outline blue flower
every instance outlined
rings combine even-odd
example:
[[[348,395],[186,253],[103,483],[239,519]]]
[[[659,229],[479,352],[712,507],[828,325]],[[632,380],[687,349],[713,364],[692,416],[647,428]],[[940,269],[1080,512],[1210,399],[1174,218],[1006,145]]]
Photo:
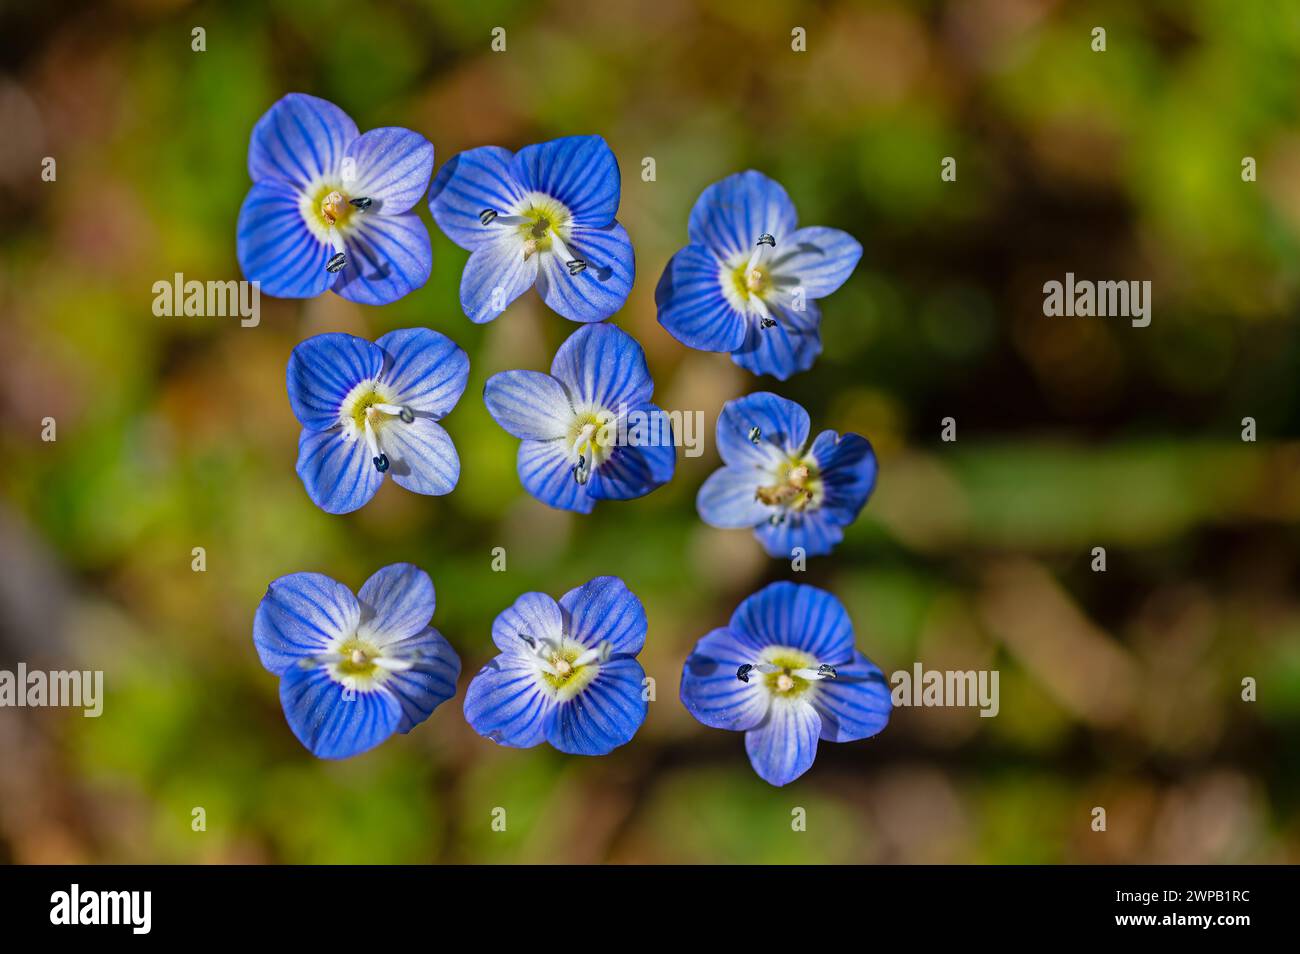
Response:
[[[526,748],[546,742],[564,753],[603,756],[632,738],[646,718],[645,673],[635,658],[643,648],[648,622],[641,602],[617,576],[597,577],[564,595],[558,603],[544,593],[526,592],[496,618],[491,635],[500,653],[478,673],[467,688],[464,704],[465,716],[477,733],[507,747]]]
[[[479,147],[457,155],[438,172],[429,192],[429,206],[434,218],[448,238],[471,253],[462,277],[460,296],[464,313],[477,324],[492,321],[535,283],[546,305],[565,318],[583,323],[605,320],[624,305],[631,289],[635,270],[633,250],[626,231],[615,219],[620,199],[620,174],[614,155],[601,136],[573,136],[526,147],[515,154],[496,146]]]
[[[697,495],[697,509],[704,522],[719,528],[752,528],[771,557],[790,557],[794,547],[801,547],[808,556],[826,555],[843,539],[843,529],[855,520],[874,487],[878,468],[870,442],[856,434],[824,431],[806,448],[810,427],[809,415],[799,404],[770,393],[760,392],[725,403],[716,425],[717,447],[725,465],[707,478]]]
[[[262,292],[282,298],[311,298],[329,289],[354,302],[377,305],[394,301],[425,284],[431,272],[431,245],[426,227],[411,209],[423,194],[434,164],[434,147],[420,134],[397,127],[378,128],[360,135],[356,124],[336,104],[295,92],[277,101],[257,122],[251,136],[247,166],[254,185],[243,202],[237,224],[237,256],[246,279],[260,282]]]
[[[831,294],[850,276],[861,255],[861,245],[845,232],[825,227],[797,228],[796,211],[782,185],[753,170],[731,176],[706,188],[691,211],[688,230],[690,243],[671,258],[655,292],[660,324],[682,343],[700,350],[731,353],[733,362],[756,374],[770,374],[781,380],[810,367],[821,351],[819,299]]]
[[[406,733],[426,719],[436,707],[454,695],[461,660],[444,637],[429,624],[435,608],[435,590],[427,573],[410,564],[394,564],[378,570],[363,586],[357,596],[337,581],[318,573],[294,573],[272,582],[255,612],[253,640],[264,668],[281,678],[280,695],[285,716],[294,734],[317,758],[346,758],[373,748],[396,731]]]
[[[327,512],[339,514],[359,509],[375,495],[386,473],[407,490],[426,495],[448,494],[457,483],[461,463],[450,437],[436,421],[449,413],[462,395],[468,376],[468,359],[464,351],[444,335],[423,327],[393,330],[373,343],[345,333],[328,333],[309,338],[293,348],[286,375],[290,405],[302,426],[297,471],[311,500]]]
[[[516,467],[522,484],[530,494],[552,507],[588,514],[600,499],[629,499],[642,496],[672,479],[676,456],[671,422],[664,411],[649,402],[654,388],[641,346],[630,336],[613,325],[600,324],[581,327],[562,344],[554,358],[550,374],[520,370],[498,373],[488,380],[483,394],[487,408],[499,425],[521,441]]]
[[[683,703],[695,718],[709,727],[745,732],[746,749],[755,772],[772,785],[783,786],[808,771],[815,759],[818,741],[847,742],[874,736],[886,726],[891,710],[890,690],[882,672],[855,647],[852,626],[844,607],[832,594],[808,585],[779,581],[746,598],[735,611],[727,628],[714,630],[699,641],[684,666],[680,693]]]

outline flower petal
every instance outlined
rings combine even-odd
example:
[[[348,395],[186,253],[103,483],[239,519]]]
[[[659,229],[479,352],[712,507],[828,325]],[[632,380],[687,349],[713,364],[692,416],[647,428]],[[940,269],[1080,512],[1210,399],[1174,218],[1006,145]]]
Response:
[[[691,211],[688,228],[691,243],[707,246],[718,259],[727,260],[739,255],[751,253],[762,233],[771,234],[777,241],[776,249],[780,251],[796,227],[797,219],[794,206],[782,185],[759,172],[751,170],[732,175],[706,188]]]
[[[352,142],[344,154],[354,161],[355,178],[343,182],[351,196],[371,198],[373,204],[362,215],[394,215],[406,212],[421,198],[428,186],[434,162],[434,146],[423,136],[410,130],[398,127],[382,127],[367,131]]]
[[[522,440],[517,457],[517,470],[522,485],[529,494],[551,507],[582,513],[590,513],[596,502],[575,479],[563,441],[559,440],[544,441]]]
[[[689,245],[674,254],[661,277],[655,292],[659,323],[677,340],[688,347],[706,351],[731,352],[742,346],[745,339],[746,319],[726,298],[722,290],[720,274],[722,265],[704,245]]]
[[[864,506],[874,487],[877,474],[877,460],[870,442],[859,434],[847,433],[841,437],[836,431],[827,430],[820,433],[814,442],[811,451],[818,464],[825,495],[821,509],[830,512],[834,521],[844,525],[852,522]]]
[[[356,216],[356,228],[349,230],[344,238],[347,259],[333,290],[346,299],[363,304],[380,305],[390,303],[425,285],[431,272],[432,256],[430,241],[427,229],[414,212],[397,215]]]
[[[324,666],[310,668],[294,667],[284,673],[280,688],[281,703],[289,726],[304,746],[320,759],[338,759],[350,757],[377,746],[394,732],[402,717],[401,707],[395,695],[379,690],[345,692],[345,686],[330,677]]]
[[[460,247],[473,250],[493,237],[493,230],[482,226],[480,214],[488,208],[501,213],[513,210],[524,201],[527,191],[516,179],[512,168],[513,156],[508,150],[494,146],[485,146],[462,152],[441,168],[430,189],[429,207],[434,219],[445,234]]]
[[[615,326],[607,324],[586,325],[574,332],[558,349],[551,366],[551,374],[566,386],[575,405],[589,403],[617,413],[624,404],[629,409],[646,403],[650,400],[654,387],[641,346],[628,334]]]
[[[559,705],[547,732],[547,741],[561,752],[578,755],[604,755],[631,740],[646,718],[648,707],[644,694],[645,671],[635,659],[621,658],[602,663],[595,678],[574,697]]]
[[[469,360],[465,352],[447,336],[427,328],[402,328],[383,335],[374,343],[384,352],[385,358],[380,380],[395,389],[394,402],[437,419],[446,415],[456,406],[466,386],[469,370]]]
[[[529,650],[521,635],[527,635],[536,640],[546,639],[555,640],[563,634],[563,616],[558,602],[547,594],[538,592],[527,592],[518,597],[512,605],[498,615],[493,623],[492,636],[494,644],[504,652],[519,655],[528,655]]]
[[[764,328],[757,322],[748,322],[746,328],[746,339],[740,348],[732,353],[732,359],[739,366],[755,374],[768,374],[782,381],[795,374],[809,369],[822,351],[819,326],[803,327],[779,320],[775,326]]]
[[[818,739],[821,729],[821,717],[811,705],[801,700],[772,699],[767,718],[761,725],[746,732],[745,739],[747,754],[756,773],[771,785],[782,786],[794,780],[810,769],[815,759]]]
[[[671,480],[675,469],[676,457],[675,448],[671,445],[655,445],[642,447],[619,446],[592,474],[587,485],[587,493],[595,499],[628,500],[645,496]]]
[[[514,157],[513,166],[515,177],[526,191],[537,191],[554,198],[567,207],[575,225],[599,228],[612,224],[616,216],[620,197],[620,174],[616,158],[604,139],[597,135],[566,137],[522,148]]]
[[[303,658],[323,652],[332,641],[355,631],[360,617],[358,602],[350,590],[342,584],[322,574],[301,572],[281,577],[270,584],[257,609],[254,622],[253,639],[261,662],[268,671],[279,676]]]
[[[851,274],[861,257],[862,248],[859,242],[846,232],[828,227],[806,227],[795,231],[787,237],[785,242],[778,245],[768,267],[773,280],[788,295],[793,287],[802,287],[807,299],[823,298],[837,290]]]
[[[853,741],[876,735],[886,726],[892,711],[892,704],[890,688],[883,673],[863,654],[855,651],[852,664],[838,666],[836,679],[820,680],[810,701],[821,717],[820,737],[828,741],[841,742]]]
[[[460,287],[460,300],[463,311],[470,320],[480,324],[492,321],[506,310],[511,303],[535,284],[538,276],[539,256],[524,257],[522,245],[513,234],[498,234],[492,241],[482,243],[472,252],[463,272]]]
[[[647,629],[647,619],[643,604],[619,577],[603,576],[595,578],[565,594],[558,602],[564,616],[566,634],[593,649],[605,641],[610,642],[612,654],[638,655],[644,645]]]
[[[558,380],[545,373],[525,370],[514,370],[495,374],[487,382],[484,389],[484,401],[491,416],[506,432],[521,439],[550,440],[565,436],[576,415],[565,390]]]
[[[557,706],[555,698],[542,690],[534,663],[524,657],[506,653],[498,656],[481,669],[468,686],[464,702],[465,718],[477,733],[501,745],[522,748],[535,746],[545,740]]]
[[[717,470],[708,477],[698,492],[696,506],[701,519],[710,526],[726,529],[752,528],[766,521],[775,509],[756,500],[756,491],[762,482],[763,472],[752,466],[727,466]]]
[[[820,663],[838,665],[852,660],[854,651],[852,626],[846,611],[838,599],[828,592],[809,585],[780,581],[769,585],[744,600],[733,614],[730,623],[731,631],[746,634],[759,646],[783,646],[801,650],[811,655]]]
[[[753,728],[761,723],[767,712],[770,696],[758,678],[743,682],[736,676],[740,665],[754,664],[760,650],[742,634],[733,633],[726,629],[716,629],[700,640],[684,665],[680,690],[681,700],[690,713],[704,725],[714,728],[741,731]]]
[[[426,719],[436,707],[454,696],[461,665],[459,657],[449,643],[437,630],[430,627],[401,641],[390,644],[385,648],[400,658],[415,659],[410,669],[391,672],[385,680],[382,688],[396,697],[403,713],[396,730],[405,734]]]
[[[363,620],[360,631],[380,645],[385,646],[415,635],[427,627],[433,615],[436,603],[434,584],[425,571],[410,563],[397,563],[382,568],[374,573],[361,588],[358,594]]]
[[[326,333],[306,339],[294,347],[287,366],[286,383],[290,405],[295,416],[304,427],[315,430],[325,430],[339,424],[341,405],[353,388],[363,381],[374,380],[383,368],[384,352],[376,344],[352,335],[341,333]]]
[[[635,259],[632,245],[623,226],[615,222],[603,229],[581,228],[575,230],[566,244],[570,253],[587,263],[587,267],[574,276],[570,274],[566,264],[559,255],[552,253],[540,256],[538,291],[549,308],[571,321],[594,322],[606,319],[623,307],[631,291],[635,274]]]
[[[282,180],[303,188],[324,176],[338,175],[346,148],[359,136],[356,124],[335,104],[308,94],[290,93],[279,100],[258,120],[251,135],[248,159],[249,174],[254,182],[270,178]]]
[[[384,477],[374,466],[369,452],[363,441],[346,439],[340,426],[327,431],[313,431],[304,429],[300,437],[298,458],[296,470],[309,496],[317,506],[329,513],[342,514],[357,510],[375,495]]]
[[[792,559],[796,547],[803,550],[805,556],[820,556],[829,554],[843,538],[843,521],[839,520],[835,512],[820,508],[812,511],[785,513],[781,522],[774,524],[766,522],[755,526],[754,533],[769,555],[779,559]]]
[[[335,283],[337,276],[327,271],[326,264],[333,251],[331,247],[312,233],[302,215],[299,195],[293,186],[276,179],[268,179],[255,184],[246,197],[240,209],[237,225],[237,257],[246,280],[259,283],[261,292],[280,298],[311,298],[323,293]]]
[[[389,473],[397,484],[413,492],[425,495],[440,496],[451,492],[457,484],[460,472],[459,456],[452,440],[444,428],[429,417],[418,411],[410,424],[392,418],[383,424],[381,434],[382,448],[389,458],[390,466]]]
[[[769,392],[756,392],[728,402],[723,407],[716,426],[716,440],[719,453],[725,463],[734,467],[755,467],[765,469],[784,456],[796,453],[802,449],[809,435],[810,421],[808,413],[797,403]],[[751,437],[754,426],[759,429],[757,444]]]

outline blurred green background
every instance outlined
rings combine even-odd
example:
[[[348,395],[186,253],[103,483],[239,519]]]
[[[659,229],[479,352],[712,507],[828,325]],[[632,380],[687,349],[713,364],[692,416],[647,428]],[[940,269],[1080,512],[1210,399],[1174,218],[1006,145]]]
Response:
[[[1260,2],[777,2],[418,0],[193,4],[121,1],[0,5],[0,189],[5,209],[0,270],[0,667],[103,668],[107,701],[97,721],[72,710],[0,709],[0,859],[16,862],[1238,862],[1300,861],[1300,398],[1300,6]],[[252,123],[288,90],[338,102],[362,128],[404,124],[433,141],[439,165],[464,148],[599,132],[618,155],[624,179],[620,216],[637,246],[637,286],[616,321],[645,345],[662,406],[705,413],[706,450],[653,495],[575,518],[525,496],[514,473],[515,442],[490,421],[479,396],[488,375],[510,367],[542,368],[573,328],[528,294],[492,325],[472,326],[457,304],[464,254],[433,228],[434,270],[427,287],[388,307],[264,298],[259,328],[225,318],[154,317],[153,282],[239,278],[234,237]],[[830,588],[850,608],[859,647],[883,668],[998,668],[1002,710],[900,709],[876,740],[822,747],[813,771],[783,790],[752,774],[740,735],[702,728],[676,699],[681,664],[695,641],[763,583],[787,577]],[[250,643],[253,612],[269,581],[294,570],[321,570],[355,589],[377,568],[401,560],[427,568],[440,594],[434,621],[463,657],[462,692],[415,731],[344,763],[316,762],[294,739]],[[848,229],[865,245],[855,276],[824,304],[824,356],[784,385],[679,345],[656,324],[652,290],[706,184],[751,167],[786,185],[804,222]],[[298,428],[284,396],[284,366],[295,342],[325,330],[374,336],[411,324],[446,332],[471,354],[471,384],[446,423],[464,462],[460,484],[448,498],[416,497],[388,483],[363,511],[337,518],[315,509],[293,472]],[[646,604],[651,627],[643,661],[658,694],[634,742],[600,760],[499,748],[470,731],[460,709],[467,678],[492,655],[490,621],[523,590],[559,593],[603,572],[621,575]],[[695,516],[694,493],[717,462],[711,428],[724,400],[767,388],[804,403],[815,425],[869,435],[882,461],[878,491],[837,552],[796,575],[743,532],[711,530]],[[1042,317],[1042,284],[1065,275],[1153,281],[1153,323]],[[957,158],[957,182],[940,182],[942,157]],[[945,416],[957,418],[957,443],[939,441]],[[57,181],[40,181],[42,157],[57,158]],[[1242,157],[1258,160],[1258,182],[1242,182]],[[1107,808],[1108,831],[1091,830],[1093,806]],[[490,570],[495,546],[507,548],[508,572]],[[1108,552],[1106,573],[1089,569],[1094,546]],[[791,51],[792,28],[807,30],[807,53]],[[1107,28],[1107,51],[1091,51],[1093,27]],[[1258,702],[1241,701],[1246,676],[1258,679]],[[40,440],[44,417],[57,419],[57,442]],[[807,831],[791,831],[792,808],[807,809]],[[492,28],[506,29],[507,51],[491,51]],[[1259,441],[1241,441],[1246,416],[1257,420]],[[191,51],[192,28],[206,29],[206,52]]]

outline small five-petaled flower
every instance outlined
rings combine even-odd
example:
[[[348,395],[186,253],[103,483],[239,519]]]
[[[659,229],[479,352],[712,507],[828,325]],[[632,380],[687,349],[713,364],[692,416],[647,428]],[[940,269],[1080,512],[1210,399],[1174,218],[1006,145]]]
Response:
[[[464,701],[465,716],[476,732],[502,745],[524,749],[546,742],[565,754],[603,755],[631,740],[647,716],[645,673],[636,659],[644,644],[648,622],[641,601],[616,576],[598,577],[564,595],[558,602],[544,593],[524,593],[493,622],[492,639],[500,652],[471,682]]]
[[[726,628],[716,629],[701,639],[684,665],[680,694],[685,707],[707,727],[745,732],[745,748],[756,774],[773,785],[782,786],[805,774],[815,760],[819,740],[838,742],[856,741],[875,735],[885,727],[891,711],[890,691],[882,672],[855,647],[852,625],[842,604],[832,594],[808,585],[777,581],[745,599],[736,610]]]
[[[700,350],[730,353],[735,363],[756,374],[770,374],[781,380],[811,367],[821,350],[819,299],[830,295],[850,276],[862,253],[861,245],[844,231],[823,227],[798,228],[795,208],[781,184],[754,170],[732,175],[706,188],[690,213],[688,231],[690,243],[671,258],[655,291],[660,323],[681,343]]]
[[[257,608],[254,623],[253,641],[264,668],[281,678],[280,699],[290,728],[306,748],[319,758],[341,759],[369,750],[396,732],[406,733],[426,719],[436,707],[454,695],[461,662],[450,644],[429,624],[436,605],[433,583],[425,572],[410,564],[392,564],[374,573],[356,596],[344,585],[320,573],[296,573],[274,580]]]
[[[494,320],[517,298],[535,284],[547,306],[565,318],[583,323],[605,320],[622,307],[631,290],[635,269],[633,249],[625,229],[616,220],[620,197],[620,174],[614,154],[600,136],[572,136],[526,147],[514,154],[500,147],[484,146],[458,154],[440,170],[429,191],[429,206],[436,223],[453,242],[472,253],[461,278],[460,295],[463,312],[478,324]]]
[[[672,479],[676,458],[673,434],[668,416],[650,401],[654,388],[640,344],[613,324],[594,324],[580,328],[561,345],[554,358],[550,374],[524,370],[501,372],[488,379],[483,396],[490,414],[505,431],[521,439],[516,465],[522,485],[531,495],[552,507],[589,514],[598,499],[629,499],[642,496]]]
[[[719,528],[751,528],[770,556],[789,558],[797,546],[808,556],[826,555],[843,539],[843,528],[854,522],[874,487],[877,465],[872,445],[861,435],[825,430],[808,446],[811,419],[799,404],[764,391],[725,403],[717,423],[716,442],[725,466],[711,474],[697,495],[697,509],[704,522]]]
[[[460,472],[459,457],[449,435],[436,421],[450,412],[461,396],[468,378],[469,363],[466,353],[445,336],[424,327],[393,330],[373,343],[344,333],[328,333],[309,338],[295,347],[287,367],[287,389],[292,410],[302,426],[297,471],[312,501],[327,512],[339,514],[357,510],[373,497],[387,474],[404,488],[423,495],[443,495],[455,488]]]
[[[376,305],[394,301],[427,283],[433,264],[428,229],[411,209],[426,191],[434,161],[434,147],[420,134],[398,127],[377,128],[361,135],[352,119],[332,102],[294,92],[278,100],[255,124],[249,145],[248,168],[254,183],[240,210],[237,227],[237,255],[246,279],[259,282],[263,293],[286,298],[310,298],[332,289],[349,300]]]

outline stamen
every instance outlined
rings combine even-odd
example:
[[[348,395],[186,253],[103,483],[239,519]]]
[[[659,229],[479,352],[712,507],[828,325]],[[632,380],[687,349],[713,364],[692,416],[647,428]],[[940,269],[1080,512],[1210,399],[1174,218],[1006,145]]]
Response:
[[[551,228],[552,242],[556,252],[565,263],[571,276],[577,276],[589,266],[586,261],[571,254],[557,231]]]
[[[588,665],[594,662],[607,662],[612,652],[612,644],[608,641],[602,641],[598,646],[587,650],[578,656],[573,662],[573,667],[577,668]]]
[[[345,267],[347,259],[345,253],[340,251],[335,253],[327,260],[326,267],[327,272],[332,274],[337,273]]]
[[[503,215],[493,209],[483,209],[479,214],[480,223],[484,226],[495,224],[506,226],[516,226],[528,224],[532,221],[525,216],[515,215]]]
[[[413,422],[414,418],[414,414],[409,407],[382,403],[377,403],[370,406],[370,408],[392,416],[397,416],[405,423],[409,424]]]
[[[737,678],[743,682],[748,683],[751,676],[756,673],[767,674],[778,672],[778,667],[768,663],[759,663],[755,664],[742,664],[737,671]]]
[[[368,197],[356,197],[349,200],[350,204],[362,211],[369,209],[371,207],[373,200]]]
[[[802,668],[794,671],[793,675],[803,679],[812,681],[837,678],[837,671],[834,666],[826,664],[820,664],[815,669],[811,668]]]
[[[379,449],[378,438],[374,431],[369,414],[367,414],[364,426],[364,436],[372,455],[372,462],[378,472],[382,474],[388,471],[390,462],[386,455]]]
[[[759,426],[755,425],[750,428],[748,435],[748,439],[752,444],[757,445],[761,442],[761,430]]]
[[[552,660],[555,650],[550,641],[544,638],[539,639],[521,632],[516,635],[527,645],[540,669],[550,675],[561,678],[567,674],[559,669],[559,662],[568,665],[566,660],[560,659],[553,665]]]
[[[766,248],[775,248],[776,240],[770,233],[763,233],[757,240],[756,245],[746,266],[745,271],[747,282],[753,291],[753,274],[764,257]]]
[[[761,328],[765,329],[773,327],[777,324],[776,320],[771,314],[762,298],[755,295],[750,297],[750,301],[758,313],[760,326]]]

